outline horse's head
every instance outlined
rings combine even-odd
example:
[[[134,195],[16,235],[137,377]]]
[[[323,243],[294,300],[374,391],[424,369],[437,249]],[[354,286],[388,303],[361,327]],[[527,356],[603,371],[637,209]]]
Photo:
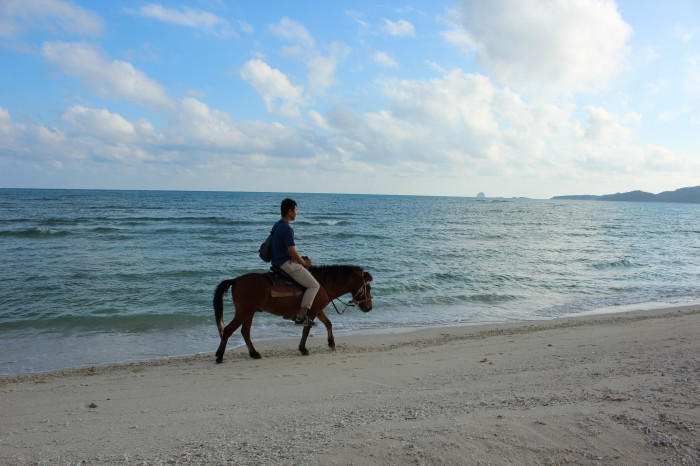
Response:
[[[372,310],[372,302],[371,287],[370,282],[374,279],[369,272],[362,272],[362,277],[358,284],[358,288],[352,293],[353,300],[363,312],[368,312]]]

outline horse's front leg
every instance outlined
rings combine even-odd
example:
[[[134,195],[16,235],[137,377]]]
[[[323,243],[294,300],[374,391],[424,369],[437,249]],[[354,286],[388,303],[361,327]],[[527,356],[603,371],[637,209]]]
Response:
[[[318,317],[325,326],[327,330],[328,338],[328,344],[331,349],[335,351],[335,345],[334,338],[332,330],[332,323],[322,310],[318,312]]]
[[[306,341],[308,337],[311,327],[307,326],[304,326],[303,329],[302,337],[299,346],[299,350],[301,354],[305,356],[309,354],[307,349],[306,348]]]

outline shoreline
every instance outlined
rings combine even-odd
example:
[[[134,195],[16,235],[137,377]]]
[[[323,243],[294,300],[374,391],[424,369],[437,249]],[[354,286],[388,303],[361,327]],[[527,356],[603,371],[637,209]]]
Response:
[[[700,427],[700,344],[696,335],[700,324],[700,304],[659,309],[565,317],[545,320],[429,328],[399,333],[336,335],[337,350],[327,349],[324,328],[319,325],[308,345],[310,357],[298,355],[296,338],[255,342],[263,360],[250,360],[245,347],[229,348],[221,365],[215,365],[213,353],[0,377],[0,411],[0,463],[60,462],[121,463],[139,462],[364,464],[417,463],[592,463],[699,462],[700,442],[695,434]]]
[[[335,339],[358,338],[368,338],[373,337],[385,339],[401,335],[455,329],[467,330],[476,327],[488,327],[497,326],[506,328],[513,326],[539,324],[626,314],[662,313],[666,311],[684,311],[696,309],[700,310],[700,303],[662,305],[657,302],[644,303],[607,307],[564,316],[531,320],[503,321],[466,323],[449,325],[405,327],[352,330],[345,332],[334,329]],[[0,387],[6,381],[32,380],[35,376],[55,377],[88,373],[93,374],[99,371],[133,367],[166,365],[176,361],[203,360],[214,357],[214,351],[191,354],[187,354],[146,359],[137,359],[84,365],[41,371],[0,375]],[[275,354],[289,356],[300,355],[296,348],[302,334],[292,337],[253,338],[256,347],[264,348],[268,346],[278,349]],[[226,355],[242,352],[242,356],[249,357],[245,343],[242,339],[237,342],[229,341]],[[308,345],[310,350],[316,336],[325,342],[326,330],[322,323],[317,322],[313,333],[309,335]],[[283,347],[288,347],[290,351],[284,352]],[[240,335],[240,328],[233,335]],[[323,345],[322,350],[328,349]]]

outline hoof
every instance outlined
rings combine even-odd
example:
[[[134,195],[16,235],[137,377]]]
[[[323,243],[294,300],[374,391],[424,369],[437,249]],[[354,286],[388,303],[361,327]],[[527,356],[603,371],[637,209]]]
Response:
[[[331,350],[335,350],[335,344],[334,340],[330,340],[329,338],[328,345],[329,346]]]
[[[256,351],[249,351],[249,354],[251,358],[256,359],[260,359],[263,357]]]
[[[222,363],[223,357],[224,356],[217,356],[216,359],[216,363],[218,364]]]
[[[309,353],[307,349],[305,348],[300,348],[299,351],[300,351],[302,355],[307,356],[309,355]]]

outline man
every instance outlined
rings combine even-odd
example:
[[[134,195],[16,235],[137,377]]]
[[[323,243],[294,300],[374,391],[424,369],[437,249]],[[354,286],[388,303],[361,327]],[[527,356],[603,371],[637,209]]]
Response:
[[[297,217],[297,204],[294,200],[287,198],[281,202],[281,219],[274,225],[271,245],[272,255],[271,261],[272,265],[280,268],[306,289],[302,298],[301,307],[294,322],[298,325],[312,326],[312,323],[307,314],[320,287],[319,283],[307,269],[312,263],[311,259],[301,257],[295,247],[294,232],[290,224]]]

